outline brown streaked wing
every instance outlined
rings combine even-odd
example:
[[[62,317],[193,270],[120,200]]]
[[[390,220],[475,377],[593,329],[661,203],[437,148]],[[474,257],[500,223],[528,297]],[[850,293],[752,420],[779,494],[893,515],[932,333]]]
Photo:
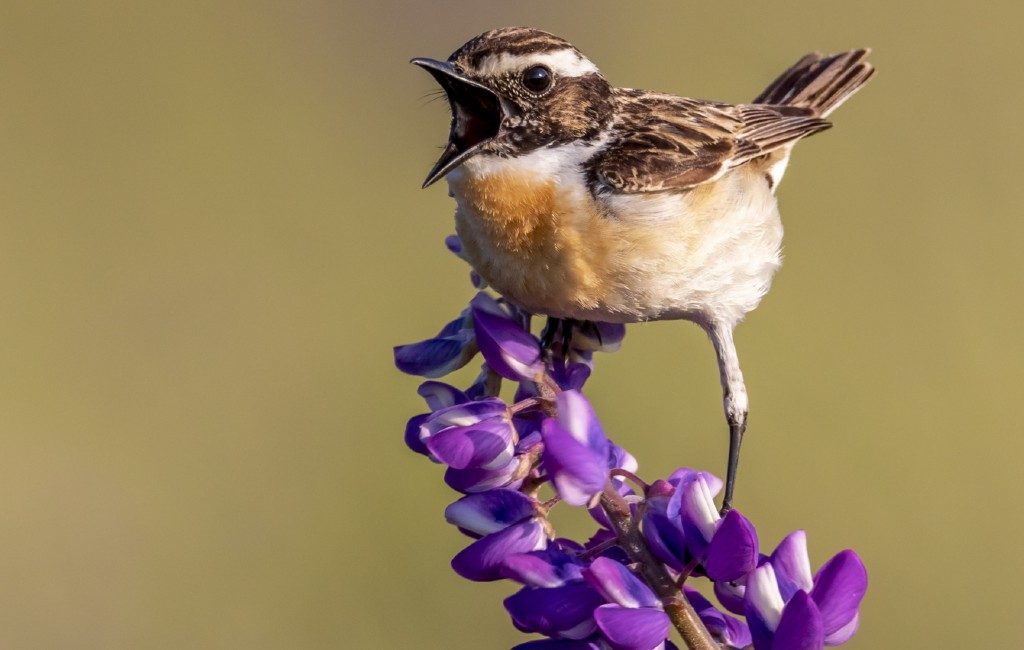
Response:
[[[688,189],[715,179],[727,171],[804,137],[829,127],[830,123],[814,116],[810,110],[796,107],[756,105],[733,105],[695,100],[659,94],[629,91],[618,94],[619,118],[614,125],[612,138],[607,146],[584,165],[594,190],[618,193],[639,193]]]

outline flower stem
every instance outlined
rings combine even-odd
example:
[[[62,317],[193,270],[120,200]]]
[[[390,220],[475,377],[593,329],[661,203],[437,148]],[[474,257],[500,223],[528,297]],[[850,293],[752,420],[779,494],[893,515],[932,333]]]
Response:
[[[668,616],[690,650],[720,650],[719,644],[715,642],[693,608],[676,585],[663,565],[653,556],[641,534],[637,521],[632,517],[628,503],[623,499],[609,482],[601,495],[601,504],[614,528],[620,545],[632,561],[638,565],[642,577],[660,599]]]

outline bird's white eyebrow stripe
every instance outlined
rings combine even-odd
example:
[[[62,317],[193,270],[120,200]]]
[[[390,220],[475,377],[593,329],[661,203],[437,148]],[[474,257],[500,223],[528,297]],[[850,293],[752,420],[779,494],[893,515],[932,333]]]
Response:
[[[506,73],[520,71],[532,65],[545,65],[557,75],[565,77],[576,77],[600,72],[595,65],[572,48],[565,48],[558,50],[540,54],[510,54],[506,53],[492,54],[482,59],[477,66],[476,73],[482,76],[499,76]]]

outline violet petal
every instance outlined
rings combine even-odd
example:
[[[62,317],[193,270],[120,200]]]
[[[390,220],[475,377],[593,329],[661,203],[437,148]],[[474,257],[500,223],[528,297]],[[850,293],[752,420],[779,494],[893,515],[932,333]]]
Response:
[[[859,613],[847,624],[831,633],[826,635],[825,640],[825,645],[832,646],[841,645],[850,639],[856,632],[859,626]]]
[[[692,587],[684,586],[684,593],[702,621],[715,638],[735,648],[743,648],[752,644],[750,632],[746,624],[740,620],[722,613],[706,598]]]
[[[616,650],[652,650],[664,642],[668,635],[670,624],[669,616],[662,610],[650,607],[642,607],[638,609],[628,608],[613,604],[599,606],[594,612],[595,621],[610,644]]]
[[[609,601],[628,608],[655,607],[661,607],[660,601],[647,585],[638,578],[626,567],[620,563],[606,557],[598,557],[592,561],[590,567],[583,572],[584,579],[600,592]]]
[[[567,583],[582,580],[582,570],[585,566],[573,556],[554,546],[550,546],[544,550],[510,556],[504,559],[501,571],[503,576],[532,587],[542,587],[551,588],[561,586]]]
[[[669,498],[662,496],[656,496],[648,499],[648,506],[643,518],[642,531],[652,551],[658,559],[677,571],[682,571],[691,558],[687,547],[686,538],[678,519],[673,520],[666,515],[666,506]]]
[[[854,551],[847,549],[837,554],[822,566],[814,577],[814,586],[810,593],[820,611],[824,633],[830,635],[842,629],[857,615],[858,607],[866,592],[868,581],[867,573],[863,563]]]
[[[802,530],[798,530],[789,534],[781,541],[772,554],[770,559],[776,575],[783,600],[788,601],[799,590],[810,592],[813,586],[811,571],[807,548],[806,533]]]
[[[714,582],[714,592],[717,599],[725,609],[735,614],[744,615],[744,600],[746,589],[746,578],[734,581],[724,581]]]
[[[448,427],[473,425],[484,420],[499,417],[507,417],[509,413],[508,406],[501,400],[497,398],[488,398],[475,401],[460,403],[437,410],[431,414],[426,423],[423,434],[424,439]]]
[[[703,476],[712,496],[716,496],[721,490],[724,484],[722,480],[712,473],[685,467],[681,467],[668,476],[668,482],[677,486],[694,476],[699,475]]]
[[[587,399],[578,390],[567,390],[558,394],[555,401],[557,410],[557,419],[562,426],[575,440],[601,455],[603,460],[608,459],[609,444],[595,412]]]
[[[755,648],[762,650],[758,643],[760,629],[766,631],[769,635],[775,631],[779,623],[785,604],[780,595],[774,571],[770,563],[765,563],[749,574],[747,580],[745,599],[745,613],[752,632],[754,636]]]
[[[608,470],[606,463],[606,456],[581,443],[560,425],[555,419],[550,418],[543,421],[542,428],[544,447],[543,464],[560,497],[570,505],[579,506],[587,504],[594,496],[602,491],[607,480]]]
[[[456,573],[467,579],[475,581],[491,581],[501,579],[500,568],[504,559],[511,555],[524,553],[545,548],[547,544],[547,538],[541,524],[535,518],[511,526],[475,541],[461,551],[452,559],[451,564]]]
[[[469,399],[464,392],[446,383],[431,380],[422,383],[417,390],[418,394],[423,397],[431,411],[436,411],[462,403],[467,402]]]
[[[824,646],[824,637],[821,616],[813,600],[803,591],[798,591],[786,605],[776,631],[772,644],[772,650],[821,650]]]
[[[491,369],[507,379],[516,380],[531,380],[542,368],[539,341],[503,311],[496,301],[485,293],[481,292],[471,302],[471,309],[477,345]]]
[[[449,467],[445,473],[444,480],[452,489],[464,493],[476,493],[502,487],[518,488],[522,479],[513,479],[520,470],[521,457],[512,457],[505,466],[490,469],[479,467],[473,467],[461,470]]]
[[[410,418],[405,429],[404,439],[407,446],[414,452],[428,456],[431,454],[423,443],[420,436],[421,426],[431,414],[420,414]]]
[[[424,442],[431,454],[440,461],[456,469],[464,469],[475,467],[490,469],[504,467],[513,456],[515,432],[509,421],[504,418],[492,418],[472,425],[460,427],[449,427],[427,438]]]
[[[673,516],[676,504],[690,551],[697,558],[703,557],[708,545],[713,537],[718,523],[721,519],[707,483],[703,475],[696,472],[682,481],[670,499],[668,509],[668,516]]]
[[[460,330],[450,335],[433,338],[411,344],[396,346],[394,350],[394,359],[396,367],[404,373],[431,378],[442,377],[467,364],[477,352],[473,331],[467,330]]]
[[[752,524],[736,510],[730,510],[721,521],[708,547],[702,563],[709,578],[715,581],[725,581],[736,580],[746,575],[756,567],[759,555],[757,534]]]
[[[454,525],[481,535],[485,535],[496,532],[536,514],[536,501],[516,490],[502,489],[495,489],[466,496],[451,504],[445,509],[445,517],[448,522]]]
[[[599,594],[584,582],[575,582],[552,588],[525,587],[504,600],[504,605],[517,629],[526,632],[537,632],[551,637],[569,631],[575,636],[587,637],[594,632],[592,617],[594,610],[604,602]],[[580,626],[586,622],[590,625]]]

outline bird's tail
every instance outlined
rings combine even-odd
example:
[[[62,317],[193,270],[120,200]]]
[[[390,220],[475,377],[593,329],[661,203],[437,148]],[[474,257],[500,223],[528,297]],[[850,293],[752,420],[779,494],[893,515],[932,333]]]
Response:
[[[776,79],[752,103],[794,106],[813,110],[816,116],[825,117],[837,108],[865,84],[874,73],[874,67],[864,60],[870,53],[870,49],[859,49],[827,56],[816,53],[806,55]]]

